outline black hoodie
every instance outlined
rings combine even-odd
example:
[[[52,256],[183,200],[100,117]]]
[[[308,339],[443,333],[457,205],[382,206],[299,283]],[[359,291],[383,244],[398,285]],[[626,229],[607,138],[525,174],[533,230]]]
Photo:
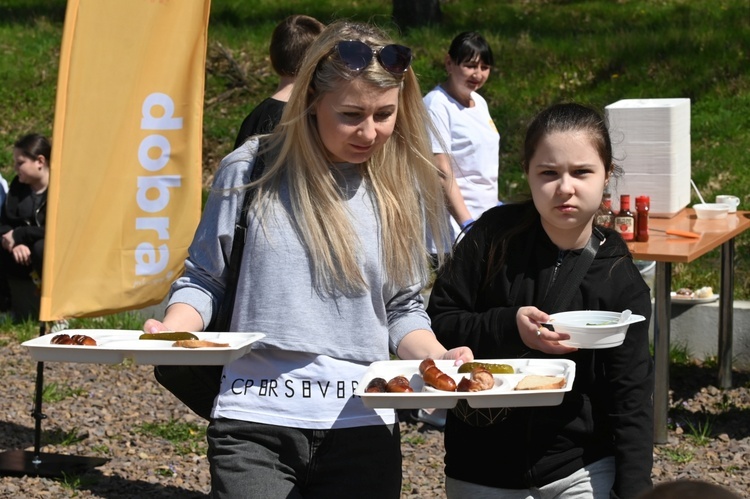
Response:
[[[651,314],[650,292],[633,262],[626,244],[615,231],[601,229],[606,238],[567,309],[621,311],[627,309],[648,319],[630,326],[623,345],[614,348],[595,350],[580,350],[562,357],[576,361],[576,375],[573,387],[559,406],[511,409],[504,421],[482,428],[469,425],[449,413],[445,434],[446,476],[491,487],[518,489],[542,486],[570,475],[584,466],[607,456],[615,457],[616,475],[611,497],[630,498],[650,487],[653,444],[653,366],[649,350],[648,327]],[[527,357],[548,358],[552,356],[528,348],[521,342],[516,323],[516,313],[521,306],[533,305],[540,308],[555,275],[563,275],[581,254],[581,249],[561,253],[544,232],[533,204],[505,205],[486,211],[456,247],[454,257],[440,274],[433,288],[428,309],[436,335],[446,348],[468,345],[479,360]],[[491,251],[492,241],[508,240],[506,261],[492,279],[487,279],[488,261],[497,261],[498,253]]]
[[[47,190],[38,195],[34,195],[29,185],[21,183],[17,176],[12,180],[2,211],[0,221],[0,236],[12,230],[15,243],[31,246],[37,241],[44,238],[45,232],[47,196]]]

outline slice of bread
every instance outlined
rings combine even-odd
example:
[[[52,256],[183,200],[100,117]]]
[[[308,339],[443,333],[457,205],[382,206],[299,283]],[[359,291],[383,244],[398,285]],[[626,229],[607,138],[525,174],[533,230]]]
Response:
[[[516,385],[515,390],[544,390],[559,389],[565,387],[565,378],[562,376],[534,375],[527,375]]]

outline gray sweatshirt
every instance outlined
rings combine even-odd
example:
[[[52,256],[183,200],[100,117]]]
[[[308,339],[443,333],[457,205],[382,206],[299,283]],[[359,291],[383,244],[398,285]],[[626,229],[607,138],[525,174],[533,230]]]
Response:
[[[320,293],[314,288],[309,255],[292,225],[288,186],[282,183],[280,201],[264,217],[262,226],[251,210],[231,326],[232,331],[263,332],[267,337],[253,345],[255,349],[271,348],[326,355],[336,358],[361,362],[371,362],[388,359],[389,350],[395,352],[401,340],[411,331],[431,328],[419,292],[424,283],[417,283],[401,290],[386,279],[381,254],[380,228],[373,191],[354,165],[340,163],[337,167],[345,204],[350,214],[361,253],[359,257],[360,267],[369,289],[355,296],[338,295],[334,297]],[[208,325],[223,296],[236,219],[245,192],[227,189],[248,183],[258,144],[257,139],[251,139],[227,156],[221,163],[186,261],[186,273],[173,284],[169,303],[185,303],[195,308]]]

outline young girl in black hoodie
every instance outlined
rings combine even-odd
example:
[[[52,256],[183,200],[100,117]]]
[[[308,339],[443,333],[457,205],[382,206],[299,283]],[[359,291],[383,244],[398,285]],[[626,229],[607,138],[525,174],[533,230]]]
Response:
[[[468,345],[478,358],[495,359],[527,357],[572,359],[576,364],[575,384],[559,406],[495,410],[490,424],[483,418],[468,419],[459,411],[450,412],[445,430],[447,493],[449,498],[472,497],[514,498],[541,497],[570,498],[631,498],[651,487],[653,433],[652,410],[653,372],[648,340],[648,326],[651,313],[650,293],[619,234],[593,225],[603,192],[616,172],[607,125],[597,112],[576,104],[557,104],[545,110],[532,121],[526,134],[524,168],[533,199],[529,203],[504,205],[487,211],[468,231],[434,285],[428,310],[435,333],[446,347]],[[590,240],[598,245],[596,256],[565,310],[631,311],[648,319],[630,326],[623,344],[610,349],[578,350],[558,343],[569,336],[541,327],[551,314],[564,310],[542,310],[546,295],[558,275],[563,280]]]

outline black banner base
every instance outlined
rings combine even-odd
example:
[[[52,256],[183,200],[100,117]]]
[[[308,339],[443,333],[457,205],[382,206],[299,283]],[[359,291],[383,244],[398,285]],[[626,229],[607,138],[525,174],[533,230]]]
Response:
[[[88,457],[46,453],[36,453],[31,451],[11,450],[0,453],[0,476],[36,476],[52,478],[63,478],[67,476],[80,475],[92,468],[100,466],[109,461],[105,458]]]

